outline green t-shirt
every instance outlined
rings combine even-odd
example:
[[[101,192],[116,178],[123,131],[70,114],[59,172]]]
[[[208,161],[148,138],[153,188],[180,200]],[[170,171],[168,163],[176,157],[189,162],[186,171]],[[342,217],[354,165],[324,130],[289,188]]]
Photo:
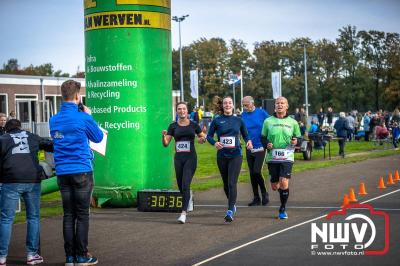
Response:
[[[273,150],[268,150],[266,160],[269,162],[294,162],[294,152],[290,145],[291,145],[291,139],[294,137],[300,137],[301,135],[299,126],[297,121],[288,116],[284,118],[278,118],[274,116],[271,116],[264,121],[262,132],[262,136],[267,137],[268,141],[273,144]]]

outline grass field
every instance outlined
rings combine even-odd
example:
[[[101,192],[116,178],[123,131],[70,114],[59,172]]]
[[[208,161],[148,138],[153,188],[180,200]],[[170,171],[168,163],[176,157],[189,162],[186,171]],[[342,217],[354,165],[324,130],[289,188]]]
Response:
[[[328,167],[336,165],[356,162],[372,158],[397,154],[400,154],[400,152],[392,149],[382,150],[382,146],[370,142],[360,141],[354,141],[350,142],[347,142],[345,148],[346,157],[344,159],[338,156],[339,148],[337,142],[331,142],[331,153],[332,159],[328,160],[328,146],[326,149],[326,159],[324,159],[324,150],[313,150],[312,156],[312,160],[308,161],[304,161],[302,153],[295,153],[295,163],[293,168],[293,172],[296,173],[308,170]],[[198,166],[192,184],[192,189],[196,191],[205,190],[214,187],[222,186],[222,181],[220,177],[216,161],[216,149],[207,143],[202,145],[196,145],[198,156]],[[247,164],[244,153],[241,175],[239,177],[239,182],[249,182],[249,177]],[[268,176],[267,167],[263,167],[263,172],[264,178]]]
[[[292,171],[296,173],[308,170],[315,169],[356,162],[372,158],[400,154],[400,152],[392,149],[383,150],[383,147],[370,142],[357,141],[347,142],[345,148],[346,158],[342,158],[338,156],[338,145],[335,141],[331,143],[331,150],[332,160],[323,159],[323,150],[313,150],[311,161],[304,161],[301,153],[295,153],[295,163]],[[202,145],[196,144],[196,148],[198,157],[198,166],[191,187],[194,191],[200,191],[222,186],[222,181],[220,177],[216,161],[216,149],[208,143]],[[59,192],[55,192],[50,194],[42,196],[41,207],[41,218],[62,215],[61,201]],[[242,166],[242,170],[239,178],[239,182],[249,182],[249,175],[244,151],[244,156]],[[25,222],[25,216],[24,211],[16,215],[15,223]],[[267,178],[268,174],[267,167],[263,167],[263,176]],[[329,152],[326,149],[326,154]]]

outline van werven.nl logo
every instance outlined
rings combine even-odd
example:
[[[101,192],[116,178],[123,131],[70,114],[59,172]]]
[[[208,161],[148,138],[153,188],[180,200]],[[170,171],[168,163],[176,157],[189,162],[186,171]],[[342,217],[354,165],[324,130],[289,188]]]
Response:
[[[326,217],[326,221],[311,224],[311,255],[383,255],[389,251],[389,217],[387,213],[383,211],[375,211],[371,205],[367,204],[350,204],[340,210],[330,212]],[[384,230],[377,230],[376,223],[384,221]]]

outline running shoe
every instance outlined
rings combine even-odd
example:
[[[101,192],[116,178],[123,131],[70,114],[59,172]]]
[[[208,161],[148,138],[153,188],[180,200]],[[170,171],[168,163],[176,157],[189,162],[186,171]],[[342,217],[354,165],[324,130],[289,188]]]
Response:
[[[228,210],[225,217],[224,216],[225,222],[231,222],[233,221],[233,217],[234,213],[232,210]]]
[[[281,220],[288,219],[288,215],[287,215],[286,211],[281,211],[283,212],[279,212],[278,218]]]
[[[98,263],[98,262],[97,258],[88,254],[85,256],[77,256],[75,266],[85,266],[94,265]]]
[[[0,257],[0,266],[6,266],[6,257]]]
[[[27,263],[28,265],[32,265],[39,264],[43,262],[43,257],[42,257],[38,254],[34,254],[36,255],[28,255],[27,258]]]
[[[265,206],[269,203],[269,197],[267,196],[263,196],[262,199],[262,205]]]
[[[181,214],[179,218],[178,219],[178,223],[183,224],[185,224],[186,220],[186,215],[185,214]]]
[[[259,206],[261,203],[260,198],[254,198],[252,202],[248,203],[248,206]]]
[[[192,212],[194,208],[194,205],[193,198],[191,195],[189,202],[187,210],[188,212]]]
[[[76,261],[74,256],[66,256],[66,259],[65,266],[74,266],[74,264]]]

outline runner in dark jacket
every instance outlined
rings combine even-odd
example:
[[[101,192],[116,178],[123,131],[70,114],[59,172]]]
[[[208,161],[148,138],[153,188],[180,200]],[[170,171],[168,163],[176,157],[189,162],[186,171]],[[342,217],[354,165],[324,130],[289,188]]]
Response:
[[[224,191],[228,200],[228,210],[225,217],[225,222],[232,222],[236,211],[237,183],[241,168],[242,160],[242,151],[240,141],[240,133],[246,143],[246,149],[253,149],[252,142],[249,137],[247,129],[243,120],[233,114],[234,107],[232,98],[228,96],[223,98],[222,105],[219,109],[223,109],[223,113],[212,121],[207,136],[207,141],[217,149],[217,163],[224,185]],[[214,138],[215,132],[217,136],[217,142]]]

